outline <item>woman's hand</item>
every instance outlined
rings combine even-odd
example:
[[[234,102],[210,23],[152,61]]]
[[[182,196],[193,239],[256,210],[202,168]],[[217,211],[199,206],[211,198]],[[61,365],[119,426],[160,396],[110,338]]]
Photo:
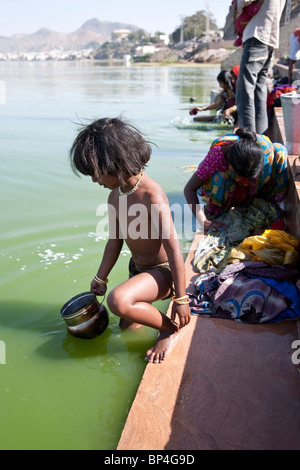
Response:
[[[195,115],[198,113],[196,112],[207,110],[207,107],[205,106],[201,106],[203,107],[194,107],[194,108],[190,110],[189,114],[191,115]]]
[[[214,220],[206,220],[204,224],[204,234],[207,234],[209,230],[210,231],[218,231],[222,229],[224,230],[228,229],[228,225],[225,223],[220,221]]]
[[[100,296],[104,296],[107,290],[107,285],[105,284],[99,284],[94,278],[91,283],[91,290],[95,295]]]
[[[234,105],[226,109],[225,110],[223,113],[223,118],[225,119],[229,117],[232,113],[236,112],[237,108],[236,105]]]
[[[231,108],[227,108],[223,113],[223,117],[224,119],[228,118],[231,114]]]

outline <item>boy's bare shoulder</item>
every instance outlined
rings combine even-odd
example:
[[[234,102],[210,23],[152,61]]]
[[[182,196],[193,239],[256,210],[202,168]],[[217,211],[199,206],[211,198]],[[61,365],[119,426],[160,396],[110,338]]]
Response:
[[[154,180],[150,177],[146,175],[145,174],[145,178],[143,187],[145,194],[146,192],[147,198],[153,204],[157,204],[168,203],[168,199],[166,194],[161,185]]]
[[[119,188],[115,188],[117,189],[113,189],[109,194],[108,199],[108,203],[110,204],[114,204],[118,201],[119,197]]]
[[[159,183],[158,183],[149,176],[145,174],[137,191],[132,194],[127,200],[129,205],[133,203],[158,204],[169,204],[168,199],[165,192]],[[120,200],[119,187],[110,192],[108,199],[108,203],[117,206]]]

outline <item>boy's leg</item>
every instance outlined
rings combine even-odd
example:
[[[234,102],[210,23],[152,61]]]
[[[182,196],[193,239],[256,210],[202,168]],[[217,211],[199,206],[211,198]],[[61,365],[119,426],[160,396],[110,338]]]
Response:
[[[166,330],[173,329],[171,320],[159,311],[151,304],[156,301],[168,297],[171,291],[170,285],[165,276],[157,270],[152,270],[151,272],[141,273],[129,279],[118,286],[109,293],[107,300],[109,308],[114,314],[131,322],[161,330]]]
[[[156,343],[147,353],[146,359],[150,362],[161,362],[166,356],[174,342],[178,329],[177,325],[173,323],[171,319],[162,313],[155,307],[151,304],[155,301],[167,298],[171,291],[170,284],[164,275],[159,271],[155,269],[149,272],[139,274],[126,281],[111,291],[107,298],[107,302],[110,310],[116,315],[130,322],[151,327],[161,332]]]

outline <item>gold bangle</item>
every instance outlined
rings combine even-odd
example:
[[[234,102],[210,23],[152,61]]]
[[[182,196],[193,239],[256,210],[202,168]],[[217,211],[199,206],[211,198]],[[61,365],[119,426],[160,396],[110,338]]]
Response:
[[[182,305],[189,304],[189,299],[187,295],[184,295],[184,296],[177,298],[174,296],[172,297],[172,301],[173,301],[178,304]]]
[[[96,275],[95,274],[94,279],[97,283],[106,285],[108,283],[108,279],[104,280],[103,280]]]
[[[179,301],[188,299],[188,297],[186,293],[184,296],[176,298],[175,296],[175,294],[172,298],[173,301],[177,301],[177,300]]]

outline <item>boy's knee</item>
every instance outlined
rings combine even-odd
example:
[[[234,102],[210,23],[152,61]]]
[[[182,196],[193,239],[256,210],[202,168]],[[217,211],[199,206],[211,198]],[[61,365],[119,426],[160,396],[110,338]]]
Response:
[[[107,304],[109,308],[112,313],[118,316],[122,316],[126,311],[127,309],[127,305],[128,305],[125,299],[120,294],[122,293],[118,292],[118,289],[116,288],[111,291],[108,295],[107,300]]]
[[[108,294],[107,300],[107,304],[109,308],[112,313],[117,314],[117,304],[118,304],[114,290]]]

